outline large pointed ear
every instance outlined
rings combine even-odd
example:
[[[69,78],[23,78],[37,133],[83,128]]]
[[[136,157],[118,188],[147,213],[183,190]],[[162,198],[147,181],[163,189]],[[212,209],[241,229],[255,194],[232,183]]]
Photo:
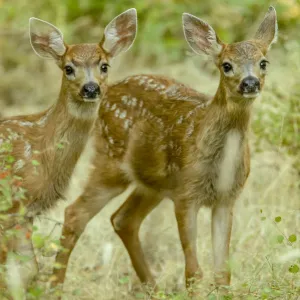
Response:
[[[277,41],[278,27],[277,20],[276,11],[274,7],[270,6],[266,15],[264,19],[260,25],[256,33],[254,38],[259,41],[259,42],[263,47],[266,53],[268,51],[271,45]]]
[[[53,25],[45,21],[32,17],[29,21],[30,31],[29,29],[30,37],[30,41],[33,49],[37,55],[43,58],[59,60],[65,53],[67,49],[66,45],[65,45],[63,40],[63,36],[60,30]]]
[[[194,52],[198,54],[204,53],[211,56],[215,58],[220,54],[223,48],[224,44],[220,40],[211,26],[204,21],[192,15],[187,13],[183,13],[182,18],[184,35],[187,42]]]
[[[112,58],[123,52],[127,51],[132,45],[135,39],[137,31],[137,13],[135,8],[131,8],[116,17],[107,25],[105,29],[103,38],[100,44],[103,49],[108,53],[109,53]]]

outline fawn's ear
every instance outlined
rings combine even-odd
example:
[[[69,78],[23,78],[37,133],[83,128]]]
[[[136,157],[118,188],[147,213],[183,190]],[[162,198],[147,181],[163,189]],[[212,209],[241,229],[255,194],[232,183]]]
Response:
[[[264,53],[268,51],[271,45],[277,41],[278,27],[277,20],[276,11],[274,7],[270,6],[267,13],[266,14],[256,33],[254,38],[263,46]]]
[[[33,49],[37,55],[43,58],[59,60],[65,53],[67,49],[66,45],[65,45],[63,40],[63,36],[60,30],[53,25],[45,21],[32,17],[29,21],[30,31],[29,29],[30,35],[30,41]]]
[[[100,46],[107,52],[108,52],[111,57],[115,57],[122,52],[125,52],[130,49],[135,39],[137,31],[137,12],[135,8],[131,8],[116,17],[107,25],[105,29],[103,38],[101,42],[100,41]]]
[[[192,15],[187,13],[183,13],[182,19],[183,25],[183,29],[186,41],[192,49],[192,50],[198,54],[204,53],[211,56],[215,58],[221,53],[224,44],[222,43],[211,26],[204,21]]]

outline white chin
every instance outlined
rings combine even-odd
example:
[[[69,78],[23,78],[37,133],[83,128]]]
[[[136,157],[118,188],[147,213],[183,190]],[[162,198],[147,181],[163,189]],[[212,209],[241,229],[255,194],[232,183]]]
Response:
[[[256,92],[252,93],[244,93],[243,96],[245,98],[255,98],[259,96],[261,94],[259,92]]]
[[[87,103],[94,103],[99,101],[99,97],[95,98],[83,98],[83,101]]]

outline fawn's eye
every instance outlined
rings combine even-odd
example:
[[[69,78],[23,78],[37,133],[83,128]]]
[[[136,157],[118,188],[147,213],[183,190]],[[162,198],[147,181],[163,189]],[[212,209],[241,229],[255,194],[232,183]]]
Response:
[[[101,72],[106,73],[108,72],[108,67],[110,66],[106,63],[105,63],[101,65]]]
[[[262,60],[260,63],[260,67],[262,70],[266,70],[267,64],[270,63],[266,60]]]
[[[223,69],[225,73],[226,73],[230,72],[233,68],[231,64],[226,62],[222,64]]]
[[[74,73],[74,69],[70,66],[65,66],[65,71],[67,75],[70,75]]]

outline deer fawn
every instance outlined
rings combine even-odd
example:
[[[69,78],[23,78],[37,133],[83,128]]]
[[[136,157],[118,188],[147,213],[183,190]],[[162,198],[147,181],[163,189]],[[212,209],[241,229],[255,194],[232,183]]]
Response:
[[[0,261],[3,265],[7,263],[8,252],[19,252],[34,256],[31,242],[29,236],[25,239],[25,234],[31,226],[34,215],[52,207],[64,194],[75,166],[86,144],[98,115],[99,106],[107,90],[107,82],[109,63],[112,58],[129,49],[134,41],[137,29],[137,17],[135,9],[129,9],[112,20],[105,29],[103,37],[99,44],[88,44],[66,45],[61,32],[51,24],[35,18],[30,18],[30,39],[33,50],[43,58],[52,58],[63,72],[61,88],[57,102],[50,108],[43,112],[37,114],[7,118],[0,122],[1,164],[1,173],[8,177],[17,176],[23,178],[19,183],[25,190],[25,199],[15,194],[8,208],[3,212],[5,219],[0,221]],[[8,229],[15,228],[16,224],[19,231],[24,231],[24,235],[13,237],[4,235]],[[11,169],[6,169],[4,162],[8,154],[15,159]],[[17,216],[22,206],[26,211],[21,226]],[[32,274],[22,275],[26,285]],[[5,278],[1,278],[0,286],[7,286]],[[7,147],[7,143],[11,144],[11,151],[4,151]],[[1,201],[3,201],[3,190],[1,185]],[[33,267],[36,272],[36,263],[33,261]]]
[[[187,287],[191,280],[203,278],[196,254],[196,221],[199,207],[206,206],[212,209],[212,233],[215,279],[217,285],[230,285],[230,272],[227,265],[232,222],[232,212],[234,203],[241,191],[249,174],[250,166],[248,135],[252,103],[259,95],[264,85],[268,62],[265,56],[276,39],[277,31],[276,11],[271,6],[253,39],[231,44],[221,42],[212,27],[205,22],[187,13],[183,14],[183,28],[187,42],[196,53],[204,53],[213,59],[220,72],[219,88],[213,98],[199,93],[175,81],[159,76],[142,75],[130,77],[110,87],[105,99],[101,102],[98,119],[95,129],[97,155],[93,163],[95,168],[82,195],[66,209],[61,245],[68,250],[59,252],[55,262],[61,267],[54,269],[53,284],[63,283],[70,254],[88,222],[113,198],[125,190],[131,183],[134,187],[132,192],[123,204],[111,217],[112,225],[127,249],[136,272],[143,283],[155,283],[144,257],[138,235],[142,220],[166,197],[172,198],[174,204],[179,233],[185,258],[185,271]]]

